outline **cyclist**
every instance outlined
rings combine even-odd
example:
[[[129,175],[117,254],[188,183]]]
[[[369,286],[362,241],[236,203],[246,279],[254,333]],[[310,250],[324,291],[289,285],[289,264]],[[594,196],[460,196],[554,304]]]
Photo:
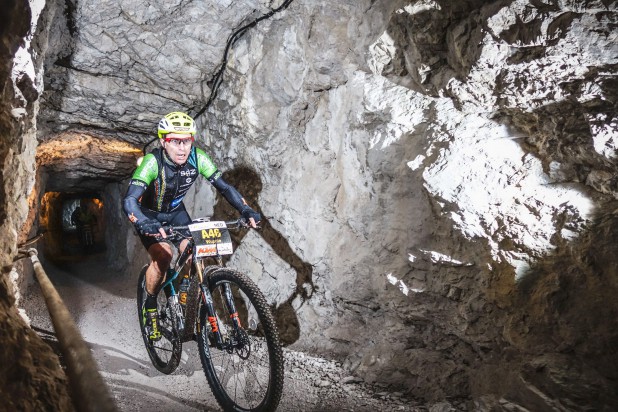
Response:
[[[97,222],[96,216],[92,213],[84,200],[80,200],[80,206],[77,206],[71,216],[71,222],[76,226],[81,244],[82,244],[82,249],[86,252],[94,245],[93,232],[93,228]]]
[[[142,243],[150,255],[151,262],[146,272],[146,287],[147,297],[142,311],[143,323],[151,340],[160,340],[158,312],[156,308],[156,297],[172,258],[172,249],[165,239],[167,236],[162,228],[162,224],[177,225],[186,225],[192,223],[183,203],[183,198],[200,174],[204,176],[231,205],[255,228],[261,219],[260,214],[254,211],[236,189],[222,179],[222,175],[208,155],[202,150],[193,146],[196,129],[194,120],[183,112],[173,112],[164,116],[158,124],[158,134],[161,146],[145,156],[133,174],[123,201],[124,211],[136,228]],[[188,241],[171,239],[175,246],[182,250]]]

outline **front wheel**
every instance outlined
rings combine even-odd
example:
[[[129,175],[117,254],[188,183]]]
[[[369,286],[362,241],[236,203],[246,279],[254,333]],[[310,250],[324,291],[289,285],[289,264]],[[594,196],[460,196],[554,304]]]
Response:
[[[222,408],[226,411],[263,412],[276,410],[282,394],[284,374],[284,360],[275,321],[266,300],[255,284],[243,274],[226,268],[213,271],[209,280],[209,289],[211,294],[221,336],[222,344],[218,342],[209,323],[207,310],[202,295],[200,309],[200,329],[198,335],[198,347],[204,372],[215,397]],[[230,306],[226,300],[226,290],[228,298],[232,298],[237,314],[231,313]],[[233,319],[238,319],[241,327],[235,327]]]
[[[178,335],[176,306],[172,304],[168,304],[166,296],[163,290],[159,291],[157,298],[157,308],[160,320],[159,327],[161,334],[161,339],[157,341],[152,341],[148,336],[144,327],[142,309],[146,299],[145,276],[148,265],[142,268],[138,279],[137,296],[137,306],[140,328],[146,349],[153,365],[158,370],[163,373],[168,374],[172,373],[178,366],[182,352],[182,344]]]

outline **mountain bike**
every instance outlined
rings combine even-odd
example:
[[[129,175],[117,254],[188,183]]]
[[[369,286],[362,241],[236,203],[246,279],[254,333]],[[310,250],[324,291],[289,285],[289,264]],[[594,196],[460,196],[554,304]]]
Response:
[[[152,341],[145,330],[141,313],[146,298],[145,285],[146,264],[143,268],[138,278],[137,299],[138,313],[142,335],[149,356],[156,369],[165,374],[173,373],[179,365],[183,342],[197,341],[202,367],[216,400],[225,411],[247,411],[258,412],[275,410],[281,398],[284,378],[284,361],[276,324],[270,308],[265,298],[254,282],[242,273],[224,266],[222,257],[234,253],[229,230],[249,228],[243,218],[232,221],[211,221],[207,219],[194,220],[189,226],[163,226],[168,235],[190,240],[187,247],[173,259],[173,264],[167,272],[162,288],[157,295],[161,340]]]

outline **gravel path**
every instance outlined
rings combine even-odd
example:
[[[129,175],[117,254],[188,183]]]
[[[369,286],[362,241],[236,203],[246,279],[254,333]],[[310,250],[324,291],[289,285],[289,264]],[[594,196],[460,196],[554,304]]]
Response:
[[[135,304],[136,277],[123,276],[109,272],[101,255],[96,255],[85,260],[56,265],[44,261],[45,269],[75,320],[84,338],[89,345],[103,375],[121,411],[215,411],[219,409],[203,374],[195,342],[184,343],[180,367],[171,375],[163,375],[152,366],[143,345],[138,325]],[[369,385],[347,374],[339,363],[285,349],[286,369],[284,392],[279,411],[356,411],[360,412],[391,411],[424,411],[441,412],[463,410],[448,402],[431,405],[423,405],[405,398],[401,393],[389,392],[387,388]],[[33,284],[28,289],[20,305],[25,311],[35,329],[46,339],[53,342],[53,328],[37,284]]]

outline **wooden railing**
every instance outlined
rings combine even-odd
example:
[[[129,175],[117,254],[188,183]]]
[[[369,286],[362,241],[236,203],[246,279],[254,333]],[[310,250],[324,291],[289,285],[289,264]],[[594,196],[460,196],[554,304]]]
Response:
[[[40,286],[56,335],[63,358],[66,364],[66,371],[68,376],[72,400],[76,410],[80,412],[114,412],[118,411],[112,396],[99,371],[89,348],[83,339],[75,323],[60,296],[46,274],[38,258],[36,248],[25,249],[21,248],[16,260],[29,257],[32,262],[36,278]]]

